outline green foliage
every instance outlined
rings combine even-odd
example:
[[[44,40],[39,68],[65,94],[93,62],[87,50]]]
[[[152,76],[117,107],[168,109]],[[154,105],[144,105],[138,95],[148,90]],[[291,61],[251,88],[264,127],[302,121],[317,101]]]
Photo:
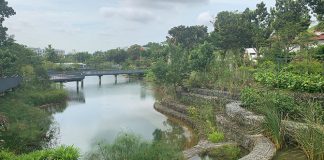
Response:
[[[31,86],[33,87],[25,87],[19,88],[14,92],[10,92],[4,97],[0,97],[0,112],[5,116],[9,123],[6,129],[0,131],[0,139],[4,141],[1,145],[1,147],[7,149],[16,153],[24,153],[40,149],[47,146],[53,137],[56,133],[56,128],[51,128],[52,120],[51,114],[46,112],[42,109],[38,108],[40,104],[41,105],[49,103],[55,103],[64,101],[66,98],[66,93],[61,90],[51,90],[51,88],[46,88]]]
[[[35,106],[40,106],[46,104],[61,103],[65,101],[68,95],[67,94],[65,90],[48,90],[50,91],[42,92],[37,92],[31,93],[28,95],[31,103]]]
[[[315,105],[309,105],[309,106],[306,111],[303,118],[304,118],[306,122],[306,126],[301,127],[301,128],[294,131],[291,135],[298,144],[298,147],[302,150],[303,150],[309,160],[324,160],[324,130],[323,126],[324,122],[324,116],[323,112],[320,114],[318,114],[318,108],[321,106]]]
[[[274,33],[275,33],[274,39],[277,44],[277,45],[280,49],[284,50],[285,53],[288,53],[291,47],[293,46],[295,38],[302,32],[305,32],[309,28],[311,16],[309,15],[309,11],[306,5],[303,0],[277,0],[276,3],[275,7],[271,11],[273,15],[275,17],[274,21],[272,25],[275,31]]]
[[[294,100],[294,98],[288,94],[274,91],[258,90],[252,88],[246,87],[248,88],[243,89],[241,93],[241,99],[244,106],[257,112],[263,114],[267,114],[267,110],[272,109],[273,109],[277,112],[284,117],[288,117],[293,119],[297,119],[300,118],[300,114],[302,113],[303,104],[300,103]]]
[[[215,46],[221,50],[226,54],[228,50],[234,50],[241,49],[245,46],[249,46],[252,42],[251,35],[248,24],[246,20],[241,13],[235,12],[224,11],[217,14],[216,19],[214,23],[214,28],[215,28],[214,32],[212,32],[211,36],[211,40]]]
[[[263,128],[266,136],[270,137],[270,138],[273,142],[275,145],[277,149],[281,149],[283,145],[284,141],[284,129],[282,125],[282,120],[281,122],[282,117],[281,117],[279,112],[274,108],[266,108],[265,111],[265,116],[263,124]]]
[[[62,146],[54,149],[48,149],[37,151],[32,152],[27,154],[20,155],[16,155],[10,152],[2,150],[1,152],[0,150],[0,159],[3,160],[45,160],[43,159],[50,160],[77,160],[80,156],[79,150],[71,146]]]
[[[227,145],[225,146],[224,146],[220,148],[214,149],[208,152],[207,154],[212,157],[219,159],[226,160],[235,160],[239,159],[240,154],[241,150],[239,147],[231,145]]]
[[[208,35],[207,28],[206,26],[191,26],[187,27],[182,25],[180,26],[174,27],[168,31],[169,37],[168,35],[167,39],[170,43],[174,45],[178,45],[188,50],[191,49],[201,42],[202,42],[206,39]]]
[[[213,59],[213,53],[214,49],[212,45],[210,43],[206,42],[200,45],[196,48],[191,51],[190,54],[189,58],[189,62],[192,66],[192,70],[199,71],[206,71],[207,69],[207,68]]]
[[[11,16],[16,14],[16,13],[13,8],[8,6],[8,2],[4,0],[0,0],[0,47],[4,45],[6,41],[8,41],[7,33],[5,32],[9,29],[3,26],[3,21],[4,23],[5,18],[9,18]]]
[[[95,148],[95,149],[86,155],[86,159],[92,160],[103,160],[107,159],[120,160],[150,160],[154,159],[159,160],[167,160],[171,159],[176,160],[182,160],[182,154],[178,148],[175,145],[166,143],[161,141],[155,141],[150,143],[144,141],[139,137],[133,134],[122,133],[115,139],[114,143],[110,144],[104,143],[99,143]]]
[[[12,44],[0,47],[0,59],[1,57],[0,64],[0,76],[6,75],[11,76],[15,74],[21,75],[25,74],[22,72],[26,70],[22,69],[27,66],[32,67],[34,71],[34,73],[38,76],[35,78],[40,79],[46,79],[46,72],[43,67],[42,64],[42,60],[40,56],[25,47],[25,46],[14,43],[12,43]]]
[[[47,49],[46,47],[45,50],[45,54],[46,60],[51,62],[56,63],[60,62],[60,56],[51,45],[48,45]]]
[[[201,72],[192,71],[190,74],[189,78],[184,81],[184,83],[185,87],[192,88],[201,88],[209,86],[211,82],[210,81],[208,74],[209,73]]]
[[[324,31],[324,21],[320,21],[322,22],[318,22],[320,23],[316,25],[315,30],[318,31]],[[324,14],[324,13],[323,12],[323,14]]]
[[[254,77],[257,82],[260,82],[265,85],[277,88],[289,89],[294,91],[311,92],[309,93],[320,92],[324,92],[324,77],[320,74],[303,75],[297,74],[290,72],[281,72],[277,73],[273,72],[261,72],[263,71],[255,73]]]
[[[217,143],[224,140],[224,134],[220,132],[216,131],[213,132],[209,134],[208,135],[208,140],[214,143]]]
[[[0,49],[0,76],[9,75],[13,73],[15,71],[12,71],[15,65],[15,62],[17,58],[15,55],[9,54],[11,53],[7,50],[4,50]]]
[[[284,69],[285,71],[290,72],[301,75],[306,74],[316,74],[314,75],[324,74],[323,67],[324,69],[324,63],[320,63],[319,61],[311,59],[303,59],[299,61],[293,61],[285,68]]]

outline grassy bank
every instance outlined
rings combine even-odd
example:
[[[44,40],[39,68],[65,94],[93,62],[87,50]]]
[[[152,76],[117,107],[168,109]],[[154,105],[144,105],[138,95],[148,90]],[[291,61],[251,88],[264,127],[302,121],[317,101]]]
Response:
[[[67,95],[66,91],[49,88],[32,86],[30,87],[23,86],[13,91],[8,93],[4,96],[0,98],[0,112],[2,119],[3,124],[1,128],[0,135],[0,139],[4,141],[1,144],[1,148],[17,153],[25,153],[37,150],[47,146],[55,134],[56,132],[54,128],[51,128],[52,120],[51,114],[38,107],[45,104],[56,103],[60,103],[65,102]]]

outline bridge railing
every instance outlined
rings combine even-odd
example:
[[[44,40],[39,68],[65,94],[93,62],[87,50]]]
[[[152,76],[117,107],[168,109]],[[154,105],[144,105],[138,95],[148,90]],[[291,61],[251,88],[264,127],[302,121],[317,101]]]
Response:
[[[50,80],[63,79],[67,79],[80,78],[84,78],[84,76],[85,76],[83,72],[74,71],[62,72],[55,72],[51,71],[53,72],[48,72],[48,74],[50,78]]]
[[[100,70],[102,71],[94,70],[87,70],[89,71],[84,71],[84,74],[87,75],[111,75],[126,74],[141,74],[145,72],[145,70]]]

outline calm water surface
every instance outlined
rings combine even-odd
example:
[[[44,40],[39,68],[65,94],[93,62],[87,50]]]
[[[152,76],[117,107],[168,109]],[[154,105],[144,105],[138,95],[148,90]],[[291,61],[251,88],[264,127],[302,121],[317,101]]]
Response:
[[[120,132],[131,132],[140,135],[143,139],[150,140],[154,139],[152,133],[157,129],[167,132],[172,132],[177,129],[176,134],[180,134],[180,137],[190,138],[192,135],[186,127],[170,122],[167,117],[154,110],[153,106],[155,99],[149,86],[144,83],[139,81],[135,82],[131,82],[126,78],[118,75],[118,81],[116,85],[113,76],[103,76],[101,85],[100,87],[98,77],[87,77],[84,81],[84,88],[80,90],[78,94],[76,91],[76,82],[66,83],[64,88],[69,91],[69,95],[70,99],[66,108],[60,113],[54,114],[54,119],[59,129],[58,139],[57,141],[59,145],[73,145],[80,148],[83,153],[89,151],[96,142],[103,140],[110,142],[112,142]]]

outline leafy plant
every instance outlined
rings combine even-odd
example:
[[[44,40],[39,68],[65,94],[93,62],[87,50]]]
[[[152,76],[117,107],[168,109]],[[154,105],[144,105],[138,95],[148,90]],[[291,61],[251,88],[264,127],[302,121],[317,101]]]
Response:
[[[224,140],[224,134],[220,132],[216,131],[213,132],[208,135],[208,140],[214,143],[217,143]]]
[[[13,153],[4,150],[0,151],[0,159],[3,160],[45,160],[43,159],[50,160],[76,160],[80,157],[80,153],[78,149],[72,146],[62,146],[55,149],[48,149],[36,151],[26,154],[20,155],[16,155]]]
[[[276,110],[269,108],[265,111],[265,116],[263,124],[263,128],[266,134],[274,143],[277,149],[281,149],[284,143],[284,129],[282,125],[282,118],[279,113]]]
[[[171,159],[176,160],[182,160],[182,154],[177,146],[161,141],[147,142],[143,141],[140,137],[133,134],[121,133],[115,140],[112,144],[109,144],[104,142],[100,143],[95,147],[93,151],[89,152],[86,156],[86,159],[92,160],[105,160],[109,159],[118,160],[150,160],[154,159],[159,160],[167,160]]]
[[[241,150],[239,147],[231,145],[227,145],[225,146],[224,146],[220,148],[214,149],[208,152],[207,154],[212,157],[214,157],[218,159],[227,160],[237,160],[239,158]]]

